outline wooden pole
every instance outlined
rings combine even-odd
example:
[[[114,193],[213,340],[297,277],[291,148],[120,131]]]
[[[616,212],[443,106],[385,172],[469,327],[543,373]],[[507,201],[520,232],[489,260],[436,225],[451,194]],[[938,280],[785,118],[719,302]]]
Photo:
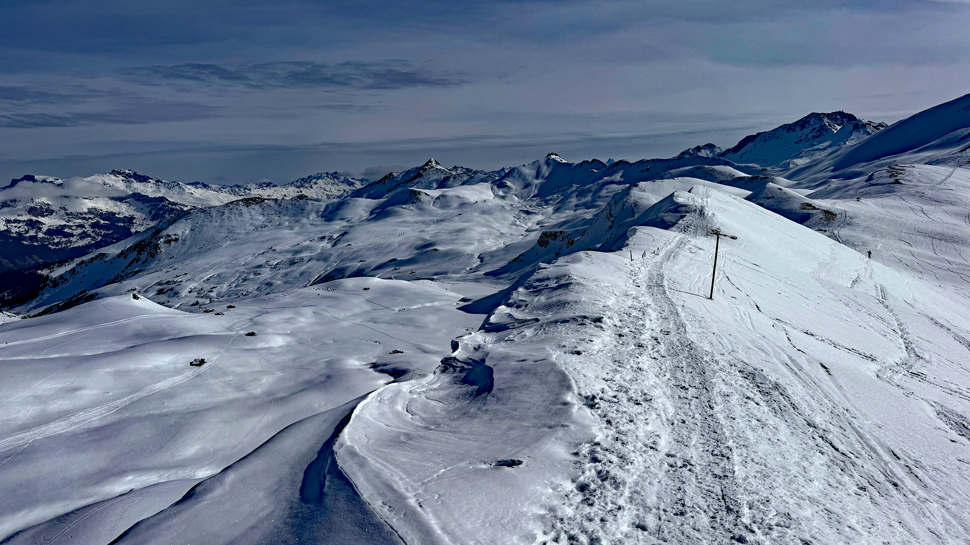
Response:
[[[714,262],[712,276],[709,298],[711,301],[713,298],[713,294],[716,275],[716,270],[718,253],[719,245],[720,232],[715,231],[716,238],[716,242]]]

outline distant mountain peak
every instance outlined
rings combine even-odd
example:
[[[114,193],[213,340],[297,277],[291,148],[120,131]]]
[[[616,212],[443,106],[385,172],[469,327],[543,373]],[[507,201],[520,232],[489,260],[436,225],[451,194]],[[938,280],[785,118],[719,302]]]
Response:
[[[20,178],[14,179],[5,187],[0,189],[7,189],[15,187],[18,184],[23,182],[42,183],[48,183],[58,185],[62,184],[64,182],[58,178],[46,176],[39,176],[27,174]]]
[[[707,143],[702,145],[696,146],[683,151],[677,156],[679,158],[695,156],[704,157],[715,157],[723,151],[721,148],[711,143]]]
[[[855,115],[842,111],[826,113],[813,112],[791,124],[781,126],[786,128],[791,132],[800,130],[816,128],[820,130],[824,127],[833,133],[838,132],[843,126],[856,121],[861,121]]]
[[[108,174],[138,182],[148,183],[153,182],[162,182],[159,179],[144,175],[130,169],[114,169]]]
[[[554,152],[551,152],[546,155],[546,159],[551,159],[559,162],[566,163],[567,161],[558,154]]]
[[[437,167],[439,168],[443,168],[441,164],[433,158],[431,158],[421,166],[423,167],[421,168],[426,168],[428,169]]]
[[[317,173],[294,180],[287,185],[298,187],[304,187],[312,185],[321,181],[326,181],[337,182],[348,179],[346,177],[341,175],[337,172],[319,172]]]
[[[732,147],[719,153],[718,156],[738,163],[753,163],[762,166],[793,166],[819,154],[860,140],[884,128],[885,124],[866,121],[860,119],[854,115],[843,111],[825,113],[813,112],[791,123],[785,124],[770,130],[747,136]]]

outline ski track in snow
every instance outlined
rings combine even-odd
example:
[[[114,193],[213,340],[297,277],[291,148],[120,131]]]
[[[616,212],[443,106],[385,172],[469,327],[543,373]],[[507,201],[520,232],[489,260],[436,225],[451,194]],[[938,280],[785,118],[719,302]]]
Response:
[[[746,361],[732,342],[717,341],[717,354],[701,342],[671,296],[665,271],[676,254],[682,260],[690,239],[678,234],[659,256],[631,261],[629,284],[610,293],[616,325],[600,342],[601,350],[561,358],[599,424],[597,440],[580,448],[579,477],[567,495],[567,505],[552,511],[550,543],[826,543],[833,539],[851,542],[949,542],[954,529],[966,526],[961,514],[953,512],[943,481],[914,458],[896,452],[869,430],[872,424],[851,408],[853,404],[837,381],[828,387],[801,369],[811,363],[829,370],[797,345],[788,331],[795,331],[842,352],[879,364],[877,375],[912,398],[900,377],[926,380],[913,370],[921,358],[904,322],[890,303],[886,287],[872,281],[872,270],[868,263],[852,283],[864,281],[875,288],[873,296],[888,316],[869,315],[883,323],[898,337],[901,356],[887,361],[766,315],[804,362],[777,353],[804,391],[796,395]],[[958,412],[938,403],[929,403],[939,419],[964,439],[970,437],[970,422]],[[830,255],[813,272],[821,284],[832,267]],[[757,303],[736,306],[740,322],[755,330],[746,308]],[[762,445],[764,433],[780,432],[779,444]],[[761,420],[765,429],[746,429],[744,422]],[[792,461],[777,460],[778,449],[791,451]],[[801,405],[806,395],[818,406]],[[950,331],[962,345],[967,340]],[[792,486],[792,492],[771,487]]]
[[[174,387],[196,377],[216,364],[218,360],[239,334],[233,334],[232,338],[221,348],[211,362],[178,376],[164,380],[146,387],[134,393],[116,400],[83,410],[41,426],[5,437],[0,439],[0,452],[28,444],[43,438],[68,431],[108,415],[126,406],[152,394]],[[47,338],[58,337],[54,335]]]
[[[95,330],[118,325],[134,321],[167,318],[172,318],[172,315],[156,315],[145,314],[136,316],[125,318],[91,326],[83,327],[47,335],[16,341],[7,342],[2,346],[7,347],[38,342],[62,337],[78,333],[89,333]],[[47,348],[43,353],[56,347]],[[202,318],[201,314],[200,316],[190,318]]]
[[[732,450],[721,421],[709,374],[718,370],[714,358],[692,341],[677,306],[669,296],[662,266],[685,244],[682,235],[665,251],[662,259],[652,262],[645,271],[642,265],[634,268],[636,287],[643,282],[654,306],[655,324],[665,324],[666,328],[654,331],[651,340],[662,373],[667,374],[673,418],[673,445],[677,446],[664,454],[666,460],[660,522],[657,533],[661,540],[714,542],[741,537],[740,505],[733,467]],[[634,298],[637,303],[635,310],[647,311],[647,298]]]
[[[731,177],[750,174],[726,166],[723,193],[693,175],[658,181],[674,163],[568,163],[559,156],[492,173],[445,169],[433,161],[378,183],[338,205],[327,191],[348,182],[323,177],[315,198],[216,206],[194,212],[165,228],[155,252],[120,242],[100,257],[60,267],[41,307],[87,290],[102,298],[155,288],[169,306],[210,306],[260,296],[278,311],[310,307],[310,299],[289,301],[293,287],[342,293],[340,302],[262,320],[269,341],[223,382],[213,375],[169,395],[176,404],[210,383],[232,391],[233,411],[215,401],[188,424],[165,428],[168,406],[141,430],[122,412],[109,419],[141,439],[123,444],[124,433],[98,438],[85,453],[117,463],[63,463],[55,478],[27,463],[42,452],[50,461],[80,448],[83,432],[36,442],[90,424],[150,395],[188,382],[218,363],[254,315],[223,324],[205,365],[149,385],[130,381],[123,397],[88,408],[83,400],[0,440],[0,469],[9,484],[0,530],[12,531],[68,506],[89,505],[76,520],[49,518],[45,540],[92,541],[90,529],[126,510],[120,496],[87,505],[88,487],[107,498],[96,471],[139,486],[169,479],[173,458],[179,470],[239,463],[208,481],[195,501],[206,508],[176,520],[187,503],[158,518],[197,542],[200,528],[229,542],[257,542],[252,527],[280,523],[267,508],[287,485],[291,504],[307,460],[323,460],[315,437],[323,429],[335,439],[357,433],[355,448],[370,449],[370,507],[416,532],[456,542],[507,543],[552,543],[744,543],[810,545],[833,543],[968,543],[966,442],[970,442],[970,395],[965,386],[970,335],[959,310],[967,279],[967,172],[965,136],[947,141],[948,163],[929,144],[970,123],[969,96],[923,113],[923,122],[903,121],[844,153],[791,155],[788,167],[759,170],[780,189],[798,189],[800,212],[817,211],[811,193],[827,206],[804,225],[836,241],[776,221],[787,209],[742,202],[750,182],[731,187]],[[525,418],[517,390],[537,383],[523,369],[551,356],[562,369],[562,402],[576,418],[548,423],[548,429],[583,428],[577,436],[527,424],[524,437],[573,437],[529,451],[499,427]],[[32,339],[12,328],[5,347],[22,345],[23,360],[81,355],[106,328],[162,329],[155,314],[67,321],[81,310],[57,313],[65,330],[56,333],[43,321]],[[354,387],[365,393],[387,378],[370,376],[366,361],[401,382],[427,374],[423,381],[385,386],[363,406],[379,417],[333,434],[333,422],[309,417],[258,447],[260,435]],[[479,309],[506,292],[485,289],[506,278],[524,282],[547,264],[562,275],[529,285],[497,324],[520,332],[460,335],[466,317],[432,318],[464,301]],[[456,377],[435,369],[449,339],[456,354],[492,343],[489,391],[473,404],[448,406]],[[450,297],[412,295],[399,304],[381,277],[469,282]],[[705,300],[714,241],[708,236],[716,207],[726,226],[752,228],[721,248],[715,301]],[[72,369],[70,365],[25,374],[0,406],[12,407]],[[541,359],[513,358],[529,341],[541,346]],[[247,505],[251,516],[210,499],[222,495]],[[343,278],[368,294],[315,284]],[[582,319],[542,320],[581,307]],[[266,502],[242,476],[262,478]],[[291,529],[320,529],[307,518],[296,516]],[[688,153],[675,161],[702,167],[708,161]],[[355,518],[329,511],[316,513],[353,525]],[[225,199],[199,194],[194,204],[221,204]],[[291,336],[288,319],[312,331]],[[333,363],[318,370],[315,357],[324,352]],[[144,258],[144,267],[126,259],[127,249]],[[469,463],[466,457],[486,451],[488,461]],[[920,123],[944,128],[921,137]],[[68,400],[74,390],[64,387],[54,401]],[[417,317],[401,312],[441,306]],[[94,289],[105,277],[124,280]],[[595,327],[584,327],[592,305]],[[236,450],[256,448],[241,461]],[[612,202],[632,182],[635,190]],[[263,196],[289,195],[279,187]],[[583,252],[582,266],[568,255]]]

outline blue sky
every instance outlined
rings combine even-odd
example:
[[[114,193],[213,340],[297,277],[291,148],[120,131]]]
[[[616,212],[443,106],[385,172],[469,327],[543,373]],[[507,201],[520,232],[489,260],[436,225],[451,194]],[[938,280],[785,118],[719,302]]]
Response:
[[[126,167],[167,179],[221,183],[284,182],[321,170],[376,176],[435,157],[443,163],[490,169],[527,162],[554,150],[570,160],[667,156],[708,140],[726,147],[747,134],[788,122],[814,111],[846,110],[866,118],[891,122],[970,91],[970,1],[780,1],[529,1],[511,2],[242,0],[145,2],[112,0],[5,0],[0,6],[0,182],[27,173],[70,177]]]

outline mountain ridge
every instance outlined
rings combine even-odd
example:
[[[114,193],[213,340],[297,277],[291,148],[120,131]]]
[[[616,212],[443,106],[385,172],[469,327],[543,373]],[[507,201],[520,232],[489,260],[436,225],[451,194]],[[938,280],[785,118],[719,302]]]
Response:
[[[331,197],[263,184],[217,193],[204,183],[173,185],[130,171],[55,182],[23,180],[4,190],[6,210],[26,214],[25,237],[58,228],[59,207],[80,214],[93,205],[138,208],[144,230],[69,260],[0,274],[0,292],[16,282],[0,318],[0,541],[14,545],[69,539],[90,545],[202,542],[493,543],[957,543],[970,530],[970,477],[965,462],[970,443],[970,160],[970,119],[925,124],[953,110],[944,107],[866,136],[853,121],[811,119],[784,139],[749,139],[743,148],[765,153],[766,164],[735,162],[709,143],[663,159],[569,162],[555,154],[491,172],[431,161]],[[341,176],[323,172],[293,186],[326,189]],[[909,132],[913,119],[935,130]]]

